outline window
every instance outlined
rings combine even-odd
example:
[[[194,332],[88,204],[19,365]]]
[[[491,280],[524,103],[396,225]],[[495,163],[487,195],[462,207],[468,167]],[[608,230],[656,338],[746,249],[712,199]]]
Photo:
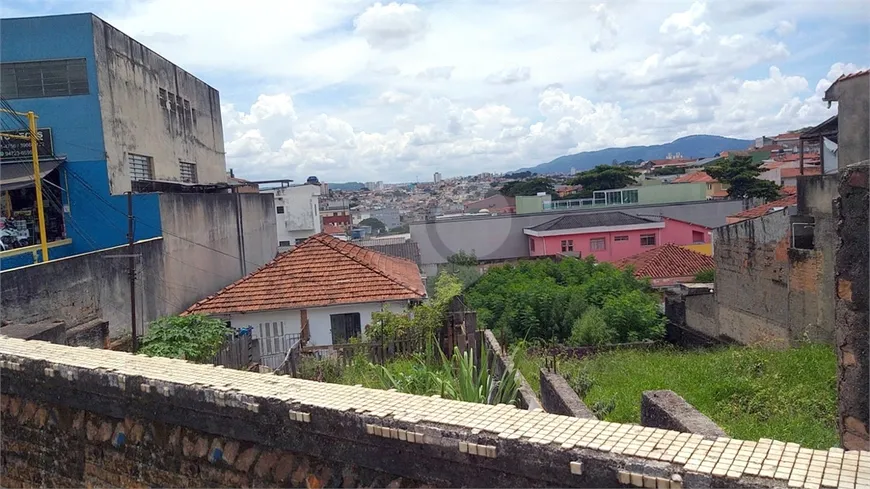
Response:
[[[562,240],[561,243],[561,250],[562,252],[566,252],[573,251],[574,249],[573,240]]]
[[[700,244],[704,243],[704,233],[700,231],[692,231],[692,240],[693,244]]]
[[[198,183],[196,167],[195,163],[184,162],[180,162],[180,173],[181,181],[187,183]]]
[[[616,236],[614,237],[614,241],[628,241],[629,239],[630,238],[626,235],[622,235],[624,236]]]
[[[655,246],[656,242],[656,236],[653,234],[645,234],[647,235],[642,235],[640,236],[640,240],[641,246]]]
[[[606,249],[606,242],[605,238],[596,238],[590,240],[590,247],[591,251],[602,251]]]
[[[84,58],[58,60],[6,63],[0,64],[0,92],[5,98],[12,99],[84,95],[89,93],[86,62]]]
[[[277,206],[276,210],[277,212],[277,214],[283,214],[284,212],[284,206]]]
[[[295,240],[295,244],[298,245],[302,244],[306,239],[307,238],[298,238]]]
[[[533,252],[535,251],[535,241],[534,239],[530,239],[529,241],[530,245],[530,251]]]
[[[712,183],[707,183],[707,188],[708,190],[712,190],[713,186]]]
[[[153,180],[153,174],[152,157],[140,155],[130,153],[128,156],[128,162],[131,181],[144,180]]]
[[[348,342],[350,338],[357,337],[361,335],[361,321],[359,313],[350,313],[348,314],[336,314],[330,315],[331,330],[332,336],[332,344],[344,344]]]
[[[282,240],[284,241],[279,241],[279,247],[287,247],[291,246],[291,244],[289,240]]]

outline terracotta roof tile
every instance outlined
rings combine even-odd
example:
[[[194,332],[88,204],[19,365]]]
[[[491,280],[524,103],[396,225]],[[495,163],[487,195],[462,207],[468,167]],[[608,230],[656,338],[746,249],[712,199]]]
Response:
[[[418,267],[411,261],[393,257],[321,233],[311,237],[292,250],[281,254],[265,266],[190,307],[185,313],[223,314],[282,309],[294,309],[354,303],[422,299],[426,294]]]
[[[870,73],[870,70],[863,70],[854,73],[841,75],[835,82],[849,79],[861,76]]]
[[[624,268],[630,265],[635,269],[635,277],[648,277],[654,279],[659,279],[694,276],[701,271],[715,268],[714,258],[673,244],[666,244],[647,251],[625,258],[614,263],[617,268]]]
[[[777,207],[786,207],[798,204],[797,203],[797,195],[794,194],[775,201],[752,208],[739,213],[733,216],[734,217],[747,218],[745,219],[760,217],[766,214]]]
[[[346,230],[340,226],[336,224],[324,224],[322,227],[322,232],[326,234],[332,235],[339,234],[346,234]]]
[[[711,183],[718,182],[714,178],[710,176],[704,171],[699,171],[695,172],[689,173],[682,175],[671,182],[672,183]]]
[[[712,197],[719,198],[724,198],[728,197],[728,190],[718,190],[713,192]]]
[[[781,195],[786,196],[792,195],[796,195],[797,193],[797,187],[795,186],[783,186],[781,189]]]

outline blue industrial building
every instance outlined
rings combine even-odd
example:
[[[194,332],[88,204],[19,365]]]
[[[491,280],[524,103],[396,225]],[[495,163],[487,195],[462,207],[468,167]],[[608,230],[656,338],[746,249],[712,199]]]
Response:
[[[0,96],[6,109],[37,114],[40,133],[46,135],[39,164],[47,182],[42,193],[48,197],[44,205],[49,214],[62,216],[62,223],[53,223],[49,255],[52,260],[127,243],[127,191],[133,191],[136,241],[162,235],[158,191],[226,191],[226,174],[218,92],[90,13],[0,20]],[[41,261],[34,213],[25,208],[27,195],[34,195],[30,154],[16,151],[13,142],[5,139],[0,159],[0,191],[3,195],[3,222],[17,224],[29,237],[28,246],[0,251],[0,268],[8,269]],[[0,118],[3,132],[25,129],[20,119],[5,113]]]

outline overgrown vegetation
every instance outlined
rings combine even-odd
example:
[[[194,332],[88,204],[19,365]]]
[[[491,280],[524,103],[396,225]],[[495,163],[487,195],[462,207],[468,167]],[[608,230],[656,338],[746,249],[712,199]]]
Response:
[[[197,362],[209,361],[219,352],[230,330],[226,326],[223,320],[195,314],[184,316],[169,316],[158,319],[150,323],[148,331],[141,340],[140,353],[150,356],[157,356],[184,359]]]
[[[437,276],[434,293],[429,301],[403,313],[395,313],[385,309],[372,315],[373,322],[365,331],[366,340],[388,344],[392,339],[412,337],[425,339],[426,349],[394,358],[383,365],[375,365],[365,356],[366,348],[360,348],[347,365],[341,366],[335,359],[304,358],[299,368],[300,375],[306,379],[383,389],[395,389],[401,392],[423,395],[439,395],[444,398],[481,403],[514,403],[517,395],[516,369],[505,371],[499,380],[492,373],[492,364],[485,348],[480,351],[479,363],[475,362],[473,350],[461,353],[457,347],[448,357],[435,342],[436,330],[443,324],[450,303],[462,290],[462,284],[455,275],[442,272]]]
[[[536,177],[524,180],[511,181],[504,184],[499,191],[503,196],[533,196],[540,192],[544,192],[551,195],[555,193],[554,181],[546,177]]]
[[[564,359],[558,362],[558,370],[592,410],[603,412],[606,421],[639,423],[640,419],[640,402],[642,391],[668,389],[677,393],[723,428],[732,437],[749,440],[769,438],[799,443],[809,448],[824,449],[838,445],[836,425],[836,355],[828,345],[805,344],[788,350],[767,349],[760,347],[733,347],[710,350],[685,351],[670,347],[654,350],[619,350],[601,353],[580,360]],[[518,368],[538,393],[537,369],[544,365],[544,359],[526,354],[515,357]]]
[[[607,263],[596,263],[593,257],[584,259],[566,258],[558,262],[551,260],[538,260],[491,268],[465,292],[466,304],[478,313],[478,326],[496,330],[510,340],[532,340],[580,345],[635,341],[661,338],[664,333],[665,320],[658,310],[659,297],[651,290],[648,281],[637,279],[630,269],[620,270]]]

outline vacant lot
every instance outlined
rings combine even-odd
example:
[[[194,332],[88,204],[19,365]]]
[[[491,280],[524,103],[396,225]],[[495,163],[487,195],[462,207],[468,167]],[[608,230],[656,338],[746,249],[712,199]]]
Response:
[[[670,348],[652,351],[626,350],[604,353],[580,360],[561,360],[558,365],[559,372],[575,385],[583,385],[579,390],[587,389],[583,397],[588,406],[612,404],[612,410],[603,418],[609,421],[639,423],[641,393],[646,390],[669,389],[679,394],[722,427],[732,437],[749,440],[772,438],[818,449],[826,449],[838,445],[836,426],[836,356],[831,346],[806,345],[784,351],[759,348],[735,347],[712,350],[683,351]],[[524,356],[516,360],[532,387],[539,391],[537,369],[544,363],[542,358]]]

